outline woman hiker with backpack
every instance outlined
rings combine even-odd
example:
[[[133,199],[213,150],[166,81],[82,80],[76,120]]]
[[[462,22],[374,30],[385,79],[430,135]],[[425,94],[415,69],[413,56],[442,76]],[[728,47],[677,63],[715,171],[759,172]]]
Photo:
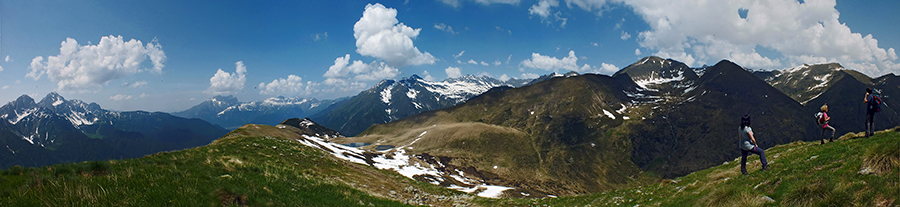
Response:
[[[827,104],[825,105],[824,105],[820,108],[820,112],[816,114],[817,122],[822,129],[820,144],[824,144],[825,142],[825,135],[826,131],[831,131],[831,135],[829,141],[829,142],[833,142],[834,140],[835,128],[834,128],[827,123],[830,119],[830,118],[827,114],[828,108]]]
[[[746,161],[747,157],[750,153],[758,154],[762,163],[762,169],[763,171],[768,169],[768,163],[765,157],[764,150],[759,148],[750,126],[751,124],[751,120],[749,115],[745,115],[741,118],[741,122],[739,130],[739,134],[740,140],[738,144],[741,151],[742,156],[741,163],[741,171],[743,175],[747,175],[746,165]]]

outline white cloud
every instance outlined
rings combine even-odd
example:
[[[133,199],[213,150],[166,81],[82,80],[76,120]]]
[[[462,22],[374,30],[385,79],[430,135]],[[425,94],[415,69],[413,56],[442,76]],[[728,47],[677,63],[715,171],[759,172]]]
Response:
[[[507,4],[514,5],[518,4],[521,0],[472,0],[475,2],[483,5],[498,4]],[[461,6],[461,1],[465,1],[463,0],[438,0],[443,3],[453,7],[457,8]]]
[[[502,61],[501,63],[499,59],[497,60],[496,60],[492,63],[496,66],[498,66],[502,64]]]
[[[580,72],[584,72],[594,70],[591,66],[587,64],[580,66],[579,67],[577,63],[578,57],[576,57],[574,51],[570,51],[567,57],[563,57],[562,59],[542,55],[538,53],[533,53],[531,59],[527,59],[521,62],[520,65],[526,67],[530,68],[541,69],[551,71],[556,71],[560,69],[573,71]]]
[[[311,35],[314,41],[326,40],[328,37],[328,32],[323,32],[325,33],[316,33]]]
[[[393,67],[399,67],[410,65],[435,64],[436,58],[427,52],[420,52],[418,48],[413,45],[413,40],[418,36],[421,29],[414,29],[401,23],[397,19],[397,10],[392,8],[386,8],[382,5],[378,3],[367,5],[362,17],[354,24],[354,36],[356,39],[357,53],[381,59]]]
[[[499,80],[503,81],[507,81],[508,80],[512,78],[510,77],[506,74],[502,74],[499,79]]]
[[[529,8],[529,14],[541,16],[543,18],[548,18],[551,13],[551,7],[558,7],[559,5],[559,1],[557,0],[540,0],[537,4],[533,5]]]
[[[625,40],[627,40],[631,38],[631,35],[628,33],[624,31],[622,31],[622,33],[620,37],[620,39]]]
[[[496,30],[499,31],[504,32],[508,32],[509,35],[511,35],[511,30],[502,28],[498,26],[495,26]]]
[[[426,70],[424,70],[422,75],[424,76],[423,79],[427,81],[433,81],[435,80],[433,76],[429,75],[431,74]]]
[[[601,62],[601,66],[598,71],[599,72],[603,74],[610,74],[615,72],[619,70],[619,68],[612,64],[602,63]]]
[[[595,47],[599,47],[599,44],[595,42],[592,42],[589,44]]]
[[[448,77],[451,78],[457,78],[462,76],[462,74],[460,70],[460,68],[449,66],[451,67],[446,68],[445,71]]]
[[[650,30],[639,32],[637,39],[641,47],[653,51],[657,51],[655,55],[676,59],[698,65],[716,62],[722,59],[728,59],[747,67],[756,68],[789,67],[813,61],[839,62],[872,76],[877,76],[891,72],[900,74],[900,65],[894,48],[880,48],[874,36],[851,32],[849,26],[839,21],[840,13],[835,7],[836,0],[807,1],[803,3],[793,0],[772,0],[752,1],[748,0],[726,1],[701,1],[679,0],[671,1],[641,0],[625,1],[615,0],[631,8],[650,26]],[[604,0],[572,0],[567,2],[589,11],[600,11],[609,2]],[[755,50],[759,47],[773,50],[784,56],[776,57],[764,57]],[[747,11],[746,18],[741,18],[738,11],[743,9]]]
[[[378,80],[396,77],[399,73],[399,69],[389,66],[383,62],[376,62],[374,61],[368,64],[364,63],[359,60],[354,60],[351,65],[349,53],[343,57],[339,57],[334,60],[335,64],[329,67],[329,70],[322,76],[328,78],[336,78],[340,79],[347,78],[352,78],[353,80],[366,81]]]
[[[2,72],[4,70],[2,66],[0,66],[0,72]]]
[[[132,39],[126,42],[122,36],[111,36],[103,36],[97,45],[79,45],[75,39],[69,38],[62,42],[59,55],[46,57],[38,56],[32,59],[27,76],[36,80],[45,74],[53,81],[57,81],[58,91],[76,91],[83,92],[100,87],[110,81],[145,71],[161,73],[166,59],[165,53],[155,39],[145,45],[139,40]],[[149,58],[151,67],[145,68],[143,62]]]
[[[465,50],[462,51],[456,55],[453,55],[454,58],[458,58],[464,54],[465,52]]]
[[[9,55],[8,54],[5,58],[5,62],[10,62],[11,60]]]
[[[287,79],[283,78],[276,79],[271,82],[267,84],[263,82],[258,85],[259,90],[260,90],[259,94],[272,95],[293,95],[304,90],[303,85],[304,85],[301,77],[292,74],[288,75]]]
[[[139,98],[144,98],[150,96],[145,93],[141,93],[141,95],[139,95]]]
[[[551,11],[552,7],[559,7],[559,0],[540,0],[537,4],[533,5],[529,8],[529,15],[537,15],[541,17],[541,21],[546,23],[549,25],[551,22],[556,21],[560,22],[560,28],[565,28],[567,22],[567,18],[562,17],[562,13],[558,11],[554,12]],[[550,20],[552,16],[552,21]]]
[[[452,26],[447,25],[443,23],[439,23],[434,25],[434,28],[439,30],[453,34],[459,34],[459,33],[453,30]]]
[[[467,63],[475,65],[478,65],[478,62],[473,60],[474,59],[470,59]]]
[[[642,53],[640,49],[638,48],[636,48],[634,54],[637,56],[641,55]]]
[[[11,86],[7,85],[5,85],[1,88],[4,90],[9,88]]]
[[[460,0],[439,0],[442,2],[453,7],[459,7],[460,5]]]
[[[242,61],[235,62],[236,67],[236,71],[234,73],[230,73],[223,71],[220,67],[217,71],[211,79],[210,77],[210,86],[206,92],[213,95],[236,93],[243,89],[246,82],[246,78],[245,73],[248,71]]]
[[[487,66],[490,64],[484,61],[482,61],[479,63],[483,66]]]
[[[138,82],[130,83],[126,83],[128,82],[123,83],[123,86],[132,88],[136,88],[144,86],[148,84],[148,82],[144,81],[136,81]]]
[[[131,95],[119,94],[117,94],[117,95],[109,97],[109,99],[116,101],[129,100],[133,98]]]
[[[533,73],[524,73],[520,75],[521,79],[535,79],[540,77],[540,75]]]

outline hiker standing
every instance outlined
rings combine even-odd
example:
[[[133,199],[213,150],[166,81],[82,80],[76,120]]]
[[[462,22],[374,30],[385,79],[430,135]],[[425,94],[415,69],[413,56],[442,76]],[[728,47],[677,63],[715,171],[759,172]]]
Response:
[[[820,137],[821,141],[820,144],[824,144],[825,142],[825,137],[826,131],[830,131],[831,133],[830,137],[829,142],[833,142],[834,140],[835,128],[834,128],[828,124],[829,119],[831,118],[827,115],[828,107],[827,105],[823,105],[820,109],[820,112],[816,115],[818,124],[822,127],[822,132]]]
[[[741,171],[743,175],[747,175],[746,164],[746,160],[749,153],[753,153],[759,155],[762,163],[762,170],[768,170],[768,163],[765,157],[764,152],[758,145],[751,128],[751,120],[749,115],[744,115],[741,119],[741,124],[739,130],[740,143],[738,143],[741,150],[742,157],[741,160]]]
[[[880,98],[876,96],[871,88],[866,88],[866,95],[863,101],[867,104],[867,108],[865,120],[865,137],[869,137],[874,135],[874,115],[880,108]]]

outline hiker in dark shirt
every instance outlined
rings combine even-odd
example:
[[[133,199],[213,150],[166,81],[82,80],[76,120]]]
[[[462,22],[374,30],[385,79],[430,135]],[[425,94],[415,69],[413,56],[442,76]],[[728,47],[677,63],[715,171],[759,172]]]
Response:
[[[750,153],[758,154],[762,163],[762,170],[768,170],[768,163],[765,157],[764,150],[759,148],[750,126],[751,124],[750,122],[751,120],[749,115],[744,115],[741,119],[741,124],[739,130],[739,136],[740,140],[738,144],[742,154],[741,161],[741,171],[743,175],[747,175],[746,165],[746,161],[747,157]]]
[[[827,105],[823,105],[820,109],[820,111],[818,115],[818,122],[821,128],[822,128],[822,132],[820,138],[820,144],[824,144],[825,143],[825,139],[826,131],[830,131],[831,135],[830,136],[829,142],[833,142],[835,133],[835,128],[834,128],[827,123],[830,119],[830,118],[827,113],[828,111],[828,107]]]
[[[864,101],[867,105],[867,109],[865,119],[865,137],[869,137],[873,135],[874,135],[874,115],[876,111],[874,107],[872,106],[875,98],[875,95],[871,92],[873,92],[871,88],[866,88],[866,95],[864,99]]]

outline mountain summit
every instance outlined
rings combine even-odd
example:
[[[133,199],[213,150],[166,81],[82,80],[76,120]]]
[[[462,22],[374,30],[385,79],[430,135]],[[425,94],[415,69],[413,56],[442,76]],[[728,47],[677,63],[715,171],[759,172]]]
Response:
[[[0,108],[0,139],[7,150],[0,150],[0,169],[15,165],[30,166],[39,166],[58,163],[97,160],[132,158],[162,151],[176,150],[208,144],[212,140],[226,133],[224,129],[212,125],[201,120],[180,118],[165,113],[136,111],[130,112],[117,112],[105,110],[95,103],[89,104],[79,100],[67,100],[57,93],[51,92],[36,104],[30,96],[24,95]]]

